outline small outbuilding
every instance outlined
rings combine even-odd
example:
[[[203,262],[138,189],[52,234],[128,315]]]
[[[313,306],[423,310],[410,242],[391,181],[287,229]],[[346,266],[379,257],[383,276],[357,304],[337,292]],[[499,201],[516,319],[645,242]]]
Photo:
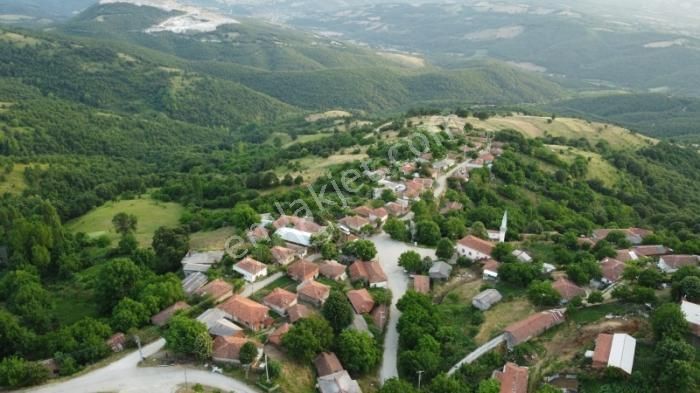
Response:
[[[488,289],[483,291],[474,297],[472,301],[472,305],[478,309],[482,311],[488,310],[490,308],[495,304],[502,300],[502,296],[498,290],[494,289]]]

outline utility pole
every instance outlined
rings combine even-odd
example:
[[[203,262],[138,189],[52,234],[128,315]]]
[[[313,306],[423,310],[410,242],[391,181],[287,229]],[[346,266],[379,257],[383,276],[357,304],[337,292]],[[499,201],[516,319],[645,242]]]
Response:
[[[143,355],[140,337],[138,335],[134,335],[134,339],[137,345],[141,361],[144,361],[145,359]]]
[[[417,370],[418,376],[418,389],[420,392],[421,388],[421,381],[422,375],[424,372],[424,370],[419,370],[418,372]]]

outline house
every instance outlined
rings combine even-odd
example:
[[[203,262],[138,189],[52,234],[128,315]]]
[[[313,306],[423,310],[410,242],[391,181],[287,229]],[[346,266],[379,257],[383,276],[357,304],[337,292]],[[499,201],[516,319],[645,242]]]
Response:
[[[335,354],[330,352],[323,352],[314,359],[314,364],[317,371],[317,375],[322,377],[328,375],[344,370],[344,368]]]
[[[364,217],[358,216],[346,216],[338,221],[341,225],[353,232],[358,233],[362,230],[365,226],[370,225],[370,221]]]
[[[203,273],[209,270],[211,266],[221,261],[224,255],[224,251],[213,251],[201,252],[189,251],[181,261],[185,275],[192,274],[198,272]]]
[[[389,311],[388,307],[384,304],[379,304],[370,313],[373,321],[376,326],[381,330],[383,330],[389,318]]]
[[[630,249],[624,249],[622,250],[617,250],[616,253],[615,259],[620,261],[624,263],[630,261],[634,261],[639,259],[639,257],[635,252],[634,250]]]
[[[355,215],[357,215],[361,217],[367,218],[369,219],[372,212],[372,209],[366,206],[360,206],[352,210],[357,214]]]
[[[109,338],[105,341],[106,345],[115,353],[123,351],[126,345],[127,340],[124,333],[119,332],[114,334]]]
[[[362,314],[369,313],[374,307],[375,303],[373,298],[367,289],[363,289],[351,290],[347,292],[347,296],[353,308],[357,314]]]
[[[328,298],[330,294],[330,287],[313,280],[307,280],[297,286],[297,292],[299,299],[318,307],[322,306]]]
[[[287,273],[289,277],[296,281],[301,282],[312,280],[317,278],[319,274],[319,267],[315,264],[306,260],[302,260],[295,263],[289,267]]]
[[[410,175],[415,172],[416,168],[415,164],[411,163],[406,163],[402,165],[400,169],[403,174],[407,176],[408,175]]]
[[[560,277],[551,285],[561,296],[564,301],[569,301],[578,296],[586,296],[586,291],[569,280],[564,277]]]
[[[493,373],[493,378],[500,382],[500,393],[527,393],[528,385],[528,368],[519,366],[513,362],[509,362],[504,365],[502,370]]]
[[[520,262],[527,263],[531,263],[533,260],[531,256],[525,251],[523,250],[517,249],[512,252],[512,255]]]
[[[604,239],[612,232],[618,231],[623,233],[627,241],[634,245],[640,245],[645,237],[646,237],[654,233],[652,231],[640,228],[627,228],[623,229],[598,229],[593,231],[592,237],[593,241],[597,242]]]
[[[666,273],[673,273],[682,267],[687,266],[696,266],[700,261],[700,256],[694,255],[665,255],[660,257],[657,265],[659,269]]]
[[[283,215],[272,223],[272,226],[277,230],[284,228],[292,228],[297,230],[303,232],[311,234],[316,234],[324,230],[324,227],[317,224],[310,219],[293,216]]]
[[[273,331],[268,337],[268,342],[278,347],[281,347],[283,338],[285,334],[289,331],[292,325],[285,322]]]
[[[632,248],[634,254],[640,257],[645,257],[654,258],[662,256],[672,252],[672,250],[662,245],[642,245],[640,246],[636,246]]]
[[[691,333],[695,335],[700,337],[700,305],[683,300],[681,304],[681,310],[684,315],[686,320],[688,323]]]
[[[208,332],[213,336],[244,336],[244,329],[230,321],[232,319],[231,315],[224,311],[217,308],[210,308],[198,316],[196,319],[207,327]]]
[[[183,301],[179,301],[168,307],[163,310],[155,315],[151,319],[151,323],[155,325],[160,327],[165,326],[174,315],[179,311],[188,309],[190,307],[187,303]]]
[[[271,253],[274,261],[278,264],[284,266],[288,265],[294,261],[296,257],[296,251],[290,248],[279,246],[273,246],[271,249]]]
[[[597,368],[614,367],[622,370],[628,374],[631,374],[633,368],[636,344],[636,340],[632,337],[623,333],[608,334],[602,333],[597,336],[595,348],[592,360],[592,367]]]
[[[384,288],[387,284],[387,277],[380,264],[376,261],[367,262],[363,261],[355,261],[349,268],[349,272],[352,282],[361,281],[367,283],[371,288],[378,287]]]
[[[489,258],[483,262],[482,269],[482,276],[483,280],[498,280],[498,271],[501,264],[497,261],[493,259]]]
[[[297,295],[282,288],[276,288],[262,299],[263,304],[267,306],[277,313],[282,316],[286,316],[288,308],[297,304]]]
[[[181,281],[183,289],[185,295],[189,296],[193,294],[202,287],[207,284],[208,280],[207,276],[204,274],[199,272],[195,272],[187,276]]]
[[[605,257],[600,263],[600,267],[602,272],[602,281],[606,284],[611,284],[617,282],[621,278],[625,268],[625,264],[617,259],[609,258]]]
[[[472,305],[478,309],[482,311],[486,311],[494,305],[502,300],[502,296],[498,290],[494,289],[486,289],[474,297],[472,301]]]
[[[293,228],[283,227],[275,231],[276,235],[286,242],[306,247],[310,247],[312,244],[311,239],[314,233],[303,231]]]
[[[312,310],[303,304],[299,303],[291,307],[287,310],[288,316],[291,323],[294,323],[303,318],[307,318],[313,314]]]
[[[228,283],[222,279],[215,279],[199,289],[195,291],[196,294],[209,297],[216,303],[222,302],[227,299],[233,295],[233,287]]]
[[[320,264],[319,269],[320,274],[325,277],[335,281],[343,281],[347,279],[346,266],[337,262],[333,260],[326,260]]]
[[[445,205],[440,211],[441,214],[446,214],[455,211],[461,211],[463,208],[463,204],[462,204],[458,202],[450,201],[445,204]]]
[[[343,370],[338,372],[324,376],[318,377],[317,382],[317,386],[320,393],[363,393],[357,381],[352,379],[346,370]]]
[[[430,279],[428,276],[420,275],[413,275],[413,288],[416,292],[425,294],[429,294],[430,290]]]
[[[250,257],[246,257],[240,261],[233,266],[233,270],[238,273],[242,275],[245,280],[249,282],[254,282],[259,279],[265,277],[268,273],[267,269],[267,265],[254,259]]]
[[[212,359],[216,362],[225,363],[240,364],[240,359],[239,357],[241,349],[246,343],[253,342],[244,337],[232,336],[227,337],[225,336],[217,336],[214,340],[212,348]],[[262,350],[259,345],[255,344],[258,348],[258,354],[252,363],[256,363],[262,355]]]
[[[359,314],[354,314],[353,320],[348,328],[352,330],[358,331],[361,332],[365,332],[371,335],[373,335],[369,329],[369,326],[363,315]]]
[[[429,275],[431,279],[442,280],[446,280],[450,277],[452,270],[452,266],[442,261],[435,261],[429,270]]]
[[[468,235],[458,241],[456,248],[457,254],[460,256],[466,257],[474,261],[491,258],[491,254],[493,250],[494,246],[491,242],[482,239],[472,235]]]
[[[224,303],[219,305],[218,308],[230,314],[233,321],[244,326],[253,331],[258,331],[268,326],[272,321],[268,316],[269,308],[259,303],[239,295],[235,295]]]
[[[455,160],[447,158],[442,160],[436,161],[432,164],[433,169],[440,172],[446,171],[446,170],[455,165]]]
[[[246,236],[251,243],[255,243],[261,241],[269,239],[269,233],[267,229],[263,226],[257,226],[247,232]]]
[[[383,223],[388,219],[388,212],[385,208],[381,207],[376,208],[371,211],[369,218],[372,222]]]
[[[399,203],[395,202],[389,202],[384,206],[389,215],[393,217],[399,217],[405,215],[407,212],[407,207],[406,207]]]
[[[510,350],[517,345],[541,334],[547,330],[564,322],[565,320],[564,310],[557,309],[539,312],[531,315],[525,319],[512,324],[504,329],[507,346]]]

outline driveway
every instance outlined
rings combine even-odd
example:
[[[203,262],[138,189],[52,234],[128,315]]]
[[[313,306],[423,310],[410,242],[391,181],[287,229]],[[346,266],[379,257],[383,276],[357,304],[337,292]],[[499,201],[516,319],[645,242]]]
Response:
[[[466,166],[468,162],[466,161],[456,165],[456,166],[444,174],[437,177],[434,188],[434,195],[436,199],[439,199],[446,190],[447,186],[447,179],[451,176],[458,170]]]
[[[461,368],[462,365],[471,363],[490,351],[498,347],[502,343],[506,341],[504,334],[501,334],[481,346],[473,351],[460,361],[448,371],[447,375],[451,375]]]
[[[399,337],[397,330],[397,325],[400,314],[396,307],[397,301],[403,296],[407,289],[409,280],[408,276],[398,264],[399,256],[404,252],[411,250],[418,252],[422,256],[426,256],[435,257],[435,250],[411,246],[411,245],[393,240],[387,234],[381,233],[368,239],[373,241],[377,249],[377,258],[388,277],[388,287],[392,292],[392,304],[390,310],[390,316],[385,337],[383,360],[379,376],[382,382],[393,377],[398,377],[397,360],[398,343]]]
[[[50,393],[86,393],[109,392],[132,393],[171,393],[176,391],[177,387],[187,380],[188,384],[200,384],[213,387],[226,392],[247,393],[260,393],[241,382],[222,375],[200,370],[188,369],[180,366],[164,367],[138,367],[140,358],[137,350],[127,355],[123,358],[107,366],[69,380],[45,385],[29,389],[23,392]],[[159,351],[165,344],[165,340],[161,338],[143,348],[144,355],[149,356]]]
[[[285,272],[278,272],[272,275],[271,275],[260,281],[257,281],[253,283],[249,283],[245,285],[244,289],[241,291],[240,295],[247,298],[251,296],[256,292],[272,283],[274,281],[284,276]]]

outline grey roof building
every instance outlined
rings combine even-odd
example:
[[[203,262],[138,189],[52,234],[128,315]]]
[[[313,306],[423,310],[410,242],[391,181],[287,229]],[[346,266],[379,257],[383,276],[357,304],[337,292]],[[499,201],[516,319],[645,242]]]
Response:
[[[474,297],[472,301],[472,305],[482,311],[487,310],[495,304],[502,300],[502,296],[498,290],[494,289],[488,289],[483,291]]]
[[[230,321],[231,315],[220,309],[216,308],[212,308],[207,310],[196,318],[198,321],[203,323],[207,328],[210,334],[216,336],[235,336],[243,333],[243,328]]]
[[[318,388],[321,393],[362,393],[361,389],[357,381],[352,379],[346,370],[343,370],[338,372],[317,378]]]
[[[207,284],[208,280],[207,276],[200,272],[195,272],[185,277],[182,281],[183,290],[187,296],[191,295],[197,290]]]
[[[429,276],[433,279],[448,279],[452,271],[452,266],[451,266],[445,262],[441,261],[436,261],[438,262],[434,262],[429,271]]]

